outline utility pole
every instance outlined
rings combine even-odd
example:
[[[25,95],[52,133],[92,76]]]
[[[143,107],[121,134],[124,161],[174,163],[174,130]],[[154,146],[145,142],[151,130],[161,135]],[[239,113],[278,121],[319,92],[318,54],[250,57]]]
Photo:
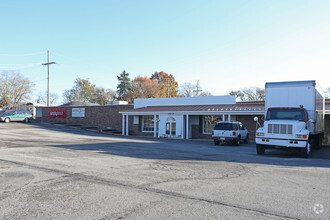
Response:
[[[202,91],[200,88],[199,84],[199,80],[197,81],[196,90],[193,90],[193,92],[196,92],[196,96],[198,96],[198,93]]]
[[[56,64],[56,62],[50,62],[50,53],[48,49],[47,52],[47,63],[43,63],[42,65],[47,65],[48,72],[47,83],[47,107],[51,106],[50,105],[50,65],[52,64]]]

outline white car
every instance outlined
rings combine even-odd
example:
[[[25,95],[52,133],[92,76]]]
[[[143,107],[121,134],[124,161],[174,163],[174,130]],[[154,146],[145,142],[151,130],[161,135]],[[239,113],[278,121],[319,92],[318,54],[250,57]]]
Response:
[[[243,141],[246,143],[250,142],[249,141],[249,135],[247,129],[243,126],[241,122],[233,122],[226,121],[222,122],[217,122],[212,132],[212,136],[215,145],[218,145],[223,142],[224,143],[231,143],[237,145],[241,145],[239,144]]]

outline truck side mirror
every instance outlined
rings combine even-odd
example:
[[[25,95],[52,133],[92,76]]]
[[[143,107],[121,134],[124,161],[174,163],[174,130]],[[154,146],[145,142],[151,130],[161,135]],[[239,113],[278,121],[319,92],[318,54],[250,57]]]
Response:
[[[317,123],[312,119],[310,119],[309,122],[312,123]]]

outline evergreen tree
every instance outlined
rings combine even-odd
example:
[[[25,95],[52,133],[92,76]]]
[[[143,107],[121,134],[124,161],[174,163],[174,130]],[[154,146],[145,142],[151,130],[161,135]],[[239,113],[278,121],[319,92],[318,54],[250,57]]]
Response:
[[[123,71],[117,78],[119,82],[119,83],[117,87],[117,95],[116,99],[118,100],[122,100],[131,102],[133,100],[130,100],[131,84],[130,78],[129,77],[129,73],[127,73],[124,69]]]

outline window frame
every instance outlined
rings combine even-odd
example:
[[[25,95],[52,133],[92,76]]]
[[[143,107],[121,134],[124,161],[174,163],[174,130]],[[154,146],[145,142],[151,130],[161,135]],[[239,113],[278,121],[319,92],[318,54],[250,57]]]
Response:
[[[223,115],[204,115],[202,116],[203,120],[202,119],[203,124],[202,125],[203,127],[202,132],[203,130],[203,134],[212,134],[212,131],[214,127],[217,122],[223,121]],[[211,124],[213,122],[214,122],[213,126],[211,128],[210,132],[206,132],[205,129],[205,117],[218,117],[221,119],[217,121],[218,120],[212,120]]]
[[[141,132],[151,133],[154,132],[154,115],[142,115],[141,120]],[[152,125],[152,128],[151,126],[147,128],[151,130],[145,130],[145,126],[144,126],[145,124]],[[144,122],[146,119],[150,121],[146,123]]]

